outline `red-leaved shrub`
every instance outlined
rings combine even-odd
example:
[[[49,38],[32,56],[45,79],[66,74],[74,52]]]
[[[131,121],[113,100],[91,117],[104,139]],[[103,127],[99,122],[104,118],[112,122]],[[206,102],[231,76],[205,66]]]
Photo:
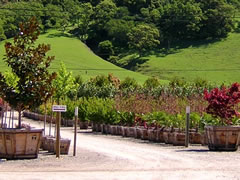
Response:
[[[216,88],[209,92],[206,89],[204,92],[204,97],[208,102],[209,104],[207,108],[206,109],[207,112],[215,117],[217,117],[221,118],[222,122],[227,124],[230,125],[232,124],[232,118],[238,116],[239,116],[239,112],[237,110],[237,105],[240,101],[240,84],[238,83],[233,83],[230,88],[222,87],[221,89],[217,88]]]

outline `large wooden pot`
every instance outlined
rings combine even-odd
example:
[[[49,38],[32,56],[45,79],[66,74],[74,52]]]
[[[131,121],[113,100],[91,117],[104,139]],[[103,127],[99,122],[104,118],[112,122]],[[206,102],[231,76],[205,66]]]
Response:
[[[0,129],[0,158],[13,159],[14,159],[37,158],[41,141],[42,133],[43,129]]]
[[[206,134],[208,143],[209,150],[218,151],[236,151],[238,148],[239,143],[240,139],[240,126],[206,126],[205,129]]]

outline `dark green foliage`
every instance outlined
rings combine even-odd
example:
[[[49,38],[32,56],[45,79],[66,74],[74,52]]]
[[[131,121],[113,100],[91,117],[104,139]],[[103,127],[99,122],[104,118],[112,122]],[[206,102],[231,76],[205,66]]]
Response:
[[[107,59],[112,55],[114,54],[113,46],[111,41],[107,40],[100,42],[98,46],[98,52],[100,56],[101,57],[105,59]]]
[[[120,87],[118,87],[122,90],[128,90],[132,91],[137,89],[138,88],[138,84],[136,80],[133,78],[128,77],[126,78],[120,83]]]
[[[148,89],[152,89],[157,88],[160,84],[160,83],[159,79],[155,77],[150,77],[152,78],[149,78],[144,82],[143,87],[147,88]]]
[[[234,14],[234,10],[232,6],[228,4],[223,0],[195,0],[200,3],[200,6],[202,10],[203,16],[201,20],[201,26],[199,36],[201,38],[209,38],[209,37],[213,38],[217,38],[226,37],[231,30],[233,29],[234,25],[233,20],[232,18]]]

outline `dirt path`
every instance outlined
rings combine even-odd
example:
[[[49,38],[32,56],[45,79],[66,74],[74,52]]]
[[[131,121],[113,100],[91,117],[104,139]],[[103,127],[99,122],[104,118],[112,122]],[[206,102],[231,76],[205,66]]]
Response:
[[[209,152],[207,147],[197,146],[191,146],[188,148],[171,146],[157,143],[155,144],[140,140],[128,138],[124,138],[117,136],[103,135],[86,131],[78,130],[77,157],[72,157],[72,145],[68,156],[62,156],[57,160],[54,155],[41,151],[38,159],[28,160],[6,161],[0,159],[0,180],[23,179],[69,179],[81,179],[93,180],[98,179],[103,180],[134,179],[154,179],[152,180],[166,179],[240,179],[240,150],[236,152]],[[61,136],[67,138],[71,138],[73,143],[73,128],[61,128]],[[38,122],[25,119],[25,121],[36,127],[43,127],[42,122]]]

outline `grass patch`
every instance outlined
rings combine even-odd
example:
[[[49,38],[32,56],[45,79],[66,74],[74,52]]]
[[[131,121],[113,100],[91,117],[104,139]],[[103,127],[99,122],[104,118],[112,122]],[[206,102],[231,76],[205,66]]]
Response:
[[[91,77],[102,74],[107,75],[109,72],[121,79],[128,77],[134,77],[138,82],[142,84],[148,77],[148,75],[144,75],[118,67],[102,59],[94,54],[86,45],[76,38],[71,37],[66,34],[64,35],[57,31],[52,30],[47,33],[41,35],[37,43],[43,43],[51,45],[51,49],[48,55],[54,55],[55,59],[49,69],[52,71],[57,71],[60,66],[60,62],[63,61],[66,66],[68,71],[72,71],[74,75],[81,75],[84,79],[88,79]],[[0,59],[2,59],[5,53],[4,46],[4,42],[0,42]],[[2,60],[0,66],[0,71],[3,72],[8,68]],[[163,80],[162,82],[164,83],[168,82]]]
[[[176,76],[184,78],[188,81],[192,81],[198,77],[205,79],[211,82],[219,84],[224,82],[227,83],[236,82],[236,81],[240,82],[240,33],[231,33],[229,37],[220,41],[200,41],[193,43],[184,42],[174,49],[169,53],[162,51],[156,52],[145,56],[142,58],[147,59],[145,63],[141,64],[137,71],[147,75],[152,75],[160,77],[162,79],[170,79]]]

